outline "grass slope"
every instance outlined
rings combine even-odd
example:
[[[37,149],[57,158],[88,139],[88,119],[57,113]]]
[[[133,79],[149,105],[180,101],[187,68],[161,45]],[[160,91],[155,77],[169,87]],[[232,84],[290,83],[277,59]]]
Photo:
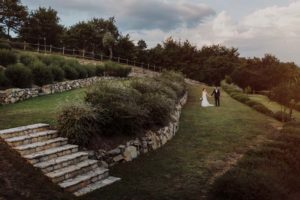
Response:
[[[250,99],[258,102],[262,104],[268,108],[275,113],[279,111],[281,111],[281,105],[276,102],[275,102],[271,100],[266,96],[262,95],[249,95],[249,97]],[[297,121],[300,121],[300,112],[299,112],[295,110],[293,111],[293,115]]]
[[[208,183],[215,174],[223,170],[232,156],[245,152],[249,146],[257,141],[258,136],[265,136],[268,132],[272,130],[270,123],[279,123],[274,120],[269,118],[234,100],[223,92],[220,108],[200,108],[199,98],[202,90],[202,86],[191,86],[189,89],[189,100],[183,111],[181,121],[180,129],[175,138],[162,148],[156,151],[142,156],[138,159],[128,163],[121,164],[111,169],[111,174],[122,178],[122,181],[100,190],[94,192],[82,198],[88,200],[101,198],[108,200],[143,199],[156,200],[167,199],[178,200],[185,199],[189,200],[196,199],[200,199],[204,196],[208,187]]]
[[[83,100],[84,94],[85,89],[77,89],[71,91],[44,96],[34,98],[21,102],[14,104],[0,106],[0,130],[3,129],[9,128],[31,124],[38,123],[48,123],[52,125],[56,125],[56,117],[57,113],[61,108],[62,105],[67,104],[71,102],[78,102]]]

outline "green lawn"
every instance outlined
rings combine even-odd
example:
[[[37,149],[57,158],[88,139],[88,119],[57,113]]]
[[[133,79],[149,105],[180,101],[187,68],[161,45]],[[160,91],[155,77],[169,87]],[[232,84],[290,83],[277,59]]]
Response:
[[[58,112],[62,106],[71,102],[79,102],[83,100],[84,94],[85,89],[79,89],[71,91],[44,96],[33,98],[19,103],[2,106],[0,106],[0,130],[3,129],[9,128],[31,124],[38,123],[48,123],[52,125],[56,124],[56,117]]]
[[[249,97],[250,99],[258,102],[264,105],[268,108],[275,113],[281,110],[281,105],[276,102],[270,100],[267,96],[261,95],[249,95]],[[294,111],[294,116],[297,120],[298,122],[300,119],[300,112],[296,111]]]
[[[87,200],[96,199],[114,200],[139,199],[159,200],[163,199],[182,200],[202,199],[208,187],[208,182],[214,174],[222,171],[228,161],[237,154],[241,154],[248,149],[248,146],[258,141],[258,138],[263,141],[266,134],[274,131],[270,124],[277,124],[278,122],[261,114],[246,106],[234,100],[224,92],[221,101],[223,107],[217,108],[200,108],[199,98],[202,90],[202,86],[191,86],[189,89],[189,100],[183,111],[181,120],[180,129],[176,136],[163,147],[157,151],[149,153],[140,157],[132,162],[120,164],[112,168],[110,172],[113,176],[121,177],[122,181],[100,190],[94,192],[82,198]]]

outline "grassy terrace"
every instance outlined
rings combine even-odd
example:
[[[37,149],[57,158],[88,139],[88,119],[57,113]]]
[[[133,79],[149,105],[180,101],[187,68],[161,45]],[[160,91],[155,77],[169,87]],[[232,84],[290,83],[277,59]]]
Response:
[[[132,162],[119,165],[111,169],[111,174],[115,176],[122,177],[122,181],[111,186],[94,192],[89,195],[82,198],[87,200],[100,198],[108,200],[143,199],[155,200],[162,199],[200,199],[205,196],[205,192],[208,187],[208,183],[215,174],[220,172],[247,150],[250,145],[259,141],[264,141],[266,135],[273,131],[270,124],[276,124],[278,122],[265,116],[234,100],[223,92],[222,107],[218,108],[200,108],[199,99],[202,90],[202,86],[193,86],[189,88],[190,96],[188,102],[183,111],[181,121],[181,126],[177,136],[162,148],[154,152],[147,154]]]
[[[264,105],[268,108],[275,113],[281,110],[281,105],[276,102],[270,100],[267,96],[261,95],[249,95],[249,97],[250,99],[258,102]],[[300,112],[294,110],[293,112],[293,116],[298,120],[296,121],[300,121]]]
[[[70,102],[77,102],[83,100],[84,94],[85,89],[77,89],[71,91],[44,96],[33,98],[19,103],[2,106],[0,106],[0,130],[3,129],[25,125],[43,122],[44,123],[48,123],[52,125],[56,125],[56,119],[57,113],[61,108],[64,104],[68,104]]]
[[[200,108],[199,99],[202,90],[202,86],[189,86],[189,93],[190,96],[187,104],[183,110],[180,129],[176,137],[167,144],[163,148],[140,157],[132,162],[121,164],[111,169],[111,174],[122,178],[122,181],[113,185],[85,196],[81,199],[94,200],[101,198],[107,200],[114,199],[118,200],[127,199],[147,199],[151,200],[162,199],[200,199],[206,195],[205,193],[213,176],[227,168],[255,143],[264,141],[267,134],[273,131],[272,126],[278,122],[261,114],[246,106],[234,100],[224,92],[222,98],[222,107],[218,108]],[[71,91],[47,96],[39,97],[12,105],[9,105],[0,107],[0,129],[41,122],[46,122],[51,124],[55,124],[56,114],[62,105],[70,102],[81,101],[84,95],[84,89],[79,89]],[[15,177],[11,174],[12,184],[26,185],[26,179],[20,174]],[[39,181],[35,182],[31,181],[29,192],[33,192],[40,187]],[[7,173],[12,174],[19,169],[17,165],[10,165],[11,167],[7,169]],[[31,170],[23,169],[31,176],[40,176]],[[45,197],[48,192],[41,190],[40,195]],[[9,190],[8,186],[4,186],[3,193]],[[57,190],[53,188],[53,195],[58,195]],[[53,187],[49,185],[44,188],[50,188]],[[0,156],[3,156],[0,151]]]

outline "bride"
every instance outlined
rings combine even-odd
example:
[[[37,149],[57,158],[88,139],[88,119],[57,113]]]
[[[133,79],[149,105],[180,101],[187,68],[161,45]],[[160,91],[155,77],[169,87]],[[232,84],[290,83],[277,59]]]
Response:
[[[204,107],[209,107],[214,106],[208,102],[207,95],[207,90],[204,88],[202,92],[202,98],[200,99],[201,101],[201,106]]]

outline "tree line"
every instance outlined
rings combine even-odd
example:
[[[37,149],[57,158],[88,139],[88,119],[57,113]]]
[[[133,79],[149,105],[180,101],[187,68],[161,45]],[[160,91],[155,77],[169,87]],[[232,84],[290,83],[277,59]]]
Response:
[[[299,67],[294,63],[281,61],[273,55],[267,54],[262,58],[241,58],[237,48],[221,46],[221,45],[204,46],[199,49],[188,41],[177,41],[170,37],[160,44],[158,44],[154,47],[148,48],[147,43],[142,39],[135,43],[128,34],[124,35],[119,31],[114,17],[106,19],[100,18],[93,18],[87,21],[81,21],[67,28],[61,24],[57,11],[50,7],[49,8],[39,7],[38,9],[31,11],[19,0],[4,0],[0,2],[0,36],[15,40],[24,41],[31,43],[41,43],[46,41],[47,45],[51,45],[88,51],[95,52],[95,54],[101,54],[129,59],[137,62],[154,64],[165,69],[170,69],[180,71],[190,78],[213,85],[217,85],[226,77],[238,85],[242,88],[252,92],[266,90],[270,91],[277,87],[295,88],[298,84],[300,75]],[[17,38],[11,38],[13,32]]]

